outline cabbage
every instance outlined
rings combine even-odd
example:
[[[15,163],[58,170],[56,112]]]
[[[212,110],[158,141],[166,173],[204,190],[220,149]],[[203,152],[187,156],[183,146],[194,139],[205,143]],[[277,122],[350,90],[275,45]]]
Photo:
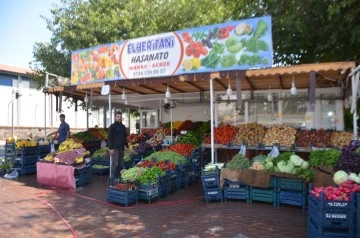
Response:
[[[296,155],[292,155],[290,156],[290,160],[294,165],[295,166],[301,166],[301,165],[304,161],[303,159]]]
[[[349,180],[356,182],[358,180],[358,176],[354,173],[350,173],[348,177]]]
[[[273,162],[274,158],[272,157],[267,157],[265,160],[266,163],[271,162]]]
[[[338,185],[339,185],[347,181],[348,180],[348,176],[346,172],[342,170],[340,170],[336,172],[333,177],[333,181]]]
[[[265,164],[265,168],[266,170],[270,170],[274,167],[273,162],[269,162]]]
[[[308,161],[304,161],[301,165],[300,167],[303,169],[308,169],[309,167],[309,162]]]
[[[277,167],[279,168],[280,172],[288,173],[292,173],[292,172],[294,168],[294,164],[290,161],[282,161],[284,160],[277,162]]]

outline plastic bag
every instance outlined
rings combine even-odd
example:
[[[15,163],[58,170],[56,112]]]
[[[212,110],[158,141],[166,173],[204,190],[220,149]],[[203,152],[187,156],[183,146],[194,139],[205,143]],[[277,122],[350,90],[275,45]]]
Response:
[[[279,156],[279,154],[280,154],[277,146],[273,146],[272,150],[271,151],[268,155],[270,157],[275,158]]]
[[[107,147],[106,146],[107,144],[104,139],[103,141],[102,139],[101,144],[101,148]]]
[[[245,145],[241,145],[239,154],[244,155],[242,156],[246,156],[246,146]]]
[[[56,149],[55,151],[55,147],[53,143],[52,142],[51,147],[50,153],[55,153]]]

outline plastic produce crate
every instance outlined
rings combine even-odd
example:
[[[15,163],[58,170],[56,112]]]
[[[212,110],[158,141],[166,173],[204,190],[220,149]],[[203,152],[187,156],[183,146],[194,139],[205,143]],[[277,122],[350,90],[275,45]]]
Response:
[[[203,187],[208,188],[220,188],[220,182],[218,177],[216,176],[202,176],[202,181]]]
[[[153,184],[148,183],[147,185],[140,185],[138,191],[139,200],[144,200],[148,202],[149,203],[151,203],[152,200],[156,198],[159,198],[159,192],[158,194],[159,188],[157,183]]]
[[[188,182],[188,177],[186,176],[182,176],[184,177],[178,177],[177,180],[177,189],[185,188],[187,186]]]
[[[162,198],[166,196],[170,193],[171,189],[171,187],[169,183],[161,185],[160,185],[158,190],[158,194],[159,198]]]
[[[92,181],[92,166],[91,164],[87,164],[86,166],[80,169],[75,169],[74,174],[76,182],[76,187],[80,187],[86,185],[86,184],[90,184]]]
[[[226,202],[228,199],[245,200],[248,202],[249,202],[249,187],[248,185],[241,182],[236,182],[225,179],[224,190],[224,198]]]
[[[217,200],[221,200],[219,201],[223,202],[223,193],[222,189],[218,188],[214,188],[216,189],[204,189],[204,198],[206,203],[208,203],[210,201]]]
[[[301,209],[305,209],[306,203],[307,197],[306,199],[306,194],[303,192],[297,192],[285,191],[281,191],[279,192],[278,193],[278,197],[277,202],[278,200],[278,206],[281,204],[285,204],[299,206],[303,208]]]
[[[38,146],[35,146],[31,147],[22,147],[17,149],[16,152],[16,156],[25,156],[38,155]]]
[[[279,177],[281,178],[278,178],[278,188],[281,190],[287,190],[302,191],[306,190],[306,187],[303,181],[299,180],[298,180],[283,178]]]
[[[122,204],[125,206],[127,206],[131,204],[137,203],[138,199],[138,191],[137,189],[130,191],[123,191],[111,188],[107,189],[107,199],[110,203],[111,202]]]
[[[336,233],[348,234],[354,237],[355,223],[355,198],[354,194],[351,196],[350,201],[325,200],[324,193],[320,193],[320,198],[317,198],[309,192],[308,199],[308,220],[316,227],[319,232],[326,232],[330,230]]]
[[[34,165],[30,165],[16,166],[12,167],[14,168],[18,171],[19,175],[22,175],[33,174],[37,172],[36,164]]]
[[[331,229],[333,228],[325,229],[326,230],[321,229],[314,224],[313,221],[309,220],[308,221],[308,238],[353,238],[354,236],[354,234],[349,232],[345,230]]]
[[[44,154],[45,156],[51,152],[51,144],[47,145],[39,145],[38,148],[38,154],[43,156]]]
[[[14,164],[17,165],[31,165],[36,164],[36,163],[38,160],[38,155],[36,154],[37,155],[25,156],[16,156],[14,160]]]

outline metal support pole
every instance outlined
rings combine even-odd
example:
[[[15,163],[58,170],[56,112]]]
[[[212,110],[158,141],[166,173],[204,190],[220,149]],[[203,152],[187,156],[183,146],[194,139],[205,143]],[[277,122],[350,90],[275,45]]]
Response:
[[[171,140],[170,144],[173,144],[173,114],[172,105],[172,101],[169,102],[171,103],[170,110],[170,118],[171,126],[170,124],[171,128]]]
[[[11,103],[12,105],[12,117],[11,115],[12,119],[12,138],[14,135],[14,100],[13,98]]]
[[[214,146],[214,97],[213,99],[214,95],[213,84],[213,79],[210,79],[210,107],[211,125],[211,162],[214,163],[215,161],[215,156],[214,158],[215,153]]]
[[[48,137],[47,136],[46,129],[46,92],[44,92],[44,138]],[[46,89],[48,86],[49,75],[50,74],[46,73],[45,86]]]

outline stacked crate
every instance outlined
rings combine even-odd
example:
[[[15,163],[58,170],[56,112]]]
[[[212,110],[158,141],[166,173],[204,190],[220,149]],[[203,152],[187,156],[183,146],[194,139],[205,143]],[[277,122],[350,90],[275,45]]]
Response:
[[[151,185],[149,181],[147,185],[140,185],[138,191],[138,196],[139,200],[144,200],[148,202],[150,204],[153,199],[159,198],[159,187],[158,183],[152,184]]]
[[[225,179],[224,188],[224,197],[226,202],[229,199],[246,200],[248,203],[249,201],[249,189],[250,191],[249,185],[246,184],[238,181],[231,181],[227,179]]]
[[[201,175],[203,190],[205,198],[205,202],[207,203],[212,200],[218,200],[223,201],[223,194],[222,190],[220,186],[220,171],[217,167],[215,170],[211,171],[202,171],[202,177]]]
[[[84,168],[79,169],[75,169],[74,174],[76,182],[76,187],[81,187],[92,182],[92,164],[88,164],[83,167]]]
[[[158,179],[159,189],[158,194],[159,192],[159,198],[165,197],[166,196],[170,193],[171,189],[169,176],[167,174],[163,176],[160,176],[159,174]]]
[[[136,189],[129,191],[122,191],[111,187],[107,189],[107,200],[110,202],[119,203],[124,205],[125,206],[135,203],[138,201],[138,190]]]
[[[32,147],[23,147],[17,150],[16,149],[13,167],[17,170],[20,175],[23,175],[36,173],[36,164],[38,160],[39,157],[38,152],[38,148],[39,147],[36,146]]]
[[[320,198],[316,198],[311,192],[309,192],[308,201],[308,237],[354,237],[354,226],[355,218],[354,220],[355,201],[355,197],[353,194],[350,201],[326,200],[323,192],[320,193]]]
[[[16,152],[15,147],[16,146],[15,143],[6,143],[5,146],[5,159],[8,160],[14,161],[15,156]]]
[[[355,196],[356,202],[355,206],[356,204],[355,219],[355,227],[356,237],[359,238],[360,238],[360,193],[356,193]]]
[[[170,193],[175,192],[178,190],[178,186],[177,188],[178,182],[178,175],[176,170],[167,170],[166,175],[167,173],[169,184],[169,191]]]
[[[285,204],[299,206],[304,210],[306,205],[307,193],[306,187],[303,181],[299,180],[283,178],[279,177],[281,178],[278,178],[278,184],[277,188],[278,190],[277,197],[278,195],[277,202],[278,202],[277,207],[281,204]]]
[[[92,171],[93,174],[101,175],[101,176],[109,173],[110,169],[110,159],[108,158],[92,158],[91,161],[93,166]],[[100,165],[104,167],[102,168],[95,168],[97,167],[93,165]]]
[[[39,159],[43,159],[50,153],[51,149],[51,144],[47,145],[39,145],[38,147],[38,151]]]
[[[250,198],[249,200],[251,204],[252,202],[253,201],[259,201],[273,203],[273,206],[276,207],[277,205],[277,178],[271,175],[268,188],[262,188],[250,186]]]
[[[189,164],[179,164],[176,166],[177,178],[177,185],[176,189],[178,190],[187,186],[188,184],[188,178]]]

